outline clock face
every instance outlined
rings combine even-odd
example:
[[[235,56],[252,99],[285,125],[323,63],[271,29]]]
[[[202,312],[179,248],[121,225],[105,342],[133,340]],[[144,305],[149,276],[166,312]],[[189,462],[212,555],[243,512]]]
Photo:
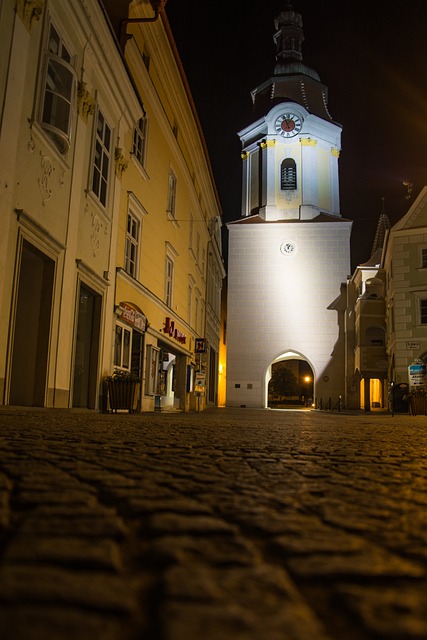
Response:
[[[287,255],[291,255],[295,253],[296,247],[295,243],[292,241],[284,241],[280,246],[280,250],[282,254]]]
[[[289,138],[294,136],[298,134],[301,129],[302,125],[302,121],[297,115],[290,113],[285,113],[280,116],[276,119],[275,126],[276,132],[285,138]]]

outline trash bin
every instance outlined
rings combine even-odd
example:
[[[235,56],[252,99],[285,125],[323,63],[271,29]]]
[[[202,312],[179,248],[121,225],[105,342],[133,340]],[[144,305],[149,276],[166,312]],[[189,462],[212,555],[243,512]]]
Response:
[[[426,392],[418,391],[414,391],[409,394],[409,409],[410,415],[414,416],[419,415],[427,415],[427,397]]]
[[[409,393],[409,385],[406,383],[401,383],[397,384],[390,384],[390,402],[392,414],[397,413],[409,413],[409,403],[408,399]]]

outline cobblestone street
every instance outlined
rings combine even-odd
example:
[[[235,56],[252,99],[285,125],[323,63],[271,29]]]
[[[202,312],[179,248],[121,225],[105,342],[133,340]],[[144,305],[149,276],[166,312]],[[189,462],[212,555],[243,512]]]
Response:
[[[153,413],[140,415],[105,415],[84,411],[0,408],[0,637],[4,640],[306,640],[427,639],[427,417],[237,409],[217,409],[198,414]]]

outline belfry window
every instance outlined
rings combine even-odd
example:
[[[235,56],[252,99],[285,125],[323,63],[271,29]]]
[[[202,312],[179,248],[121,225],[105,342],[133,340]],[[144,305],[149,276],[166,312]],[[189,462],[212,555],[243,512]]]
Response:
[[[281,190],[296,190],[297,184],[296,164],[294,160],[290,158],[287,158],[282,161],[281,165],[280,174],[280,185]]]

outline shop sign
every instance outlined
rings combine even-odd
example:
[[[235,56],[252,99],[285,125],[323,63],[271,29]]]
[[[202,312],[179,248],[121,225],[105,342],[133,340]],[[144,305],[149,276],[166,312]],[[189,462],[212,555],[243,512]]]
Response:
[[[146,317],[141,312],[137,311],[125,303],[120,303],[120,309],[122,310],[121,319],[126,322],[134,326],[141,331],[145,331],[146,325]]]
[[[408,367],[409,381],[410,387],[424,387],[426,379],[426,364],[422,361],[417,359]]]
[[[206,388],[206,374],[200,372],[196,372],[195,383],[195,391],[198,393],[204,393]]]
[[[195,353],[198,354],[205,354],[207,351],[207,343],[206,338],[196,338],[195,341]]]
[[[177,341],[182,344],[186,344],[186,334],[178,330],[175,326],[175,322],[168,317],[166,317],[163,329],[162,329],[164,333],[169,335],[169,336]]]

